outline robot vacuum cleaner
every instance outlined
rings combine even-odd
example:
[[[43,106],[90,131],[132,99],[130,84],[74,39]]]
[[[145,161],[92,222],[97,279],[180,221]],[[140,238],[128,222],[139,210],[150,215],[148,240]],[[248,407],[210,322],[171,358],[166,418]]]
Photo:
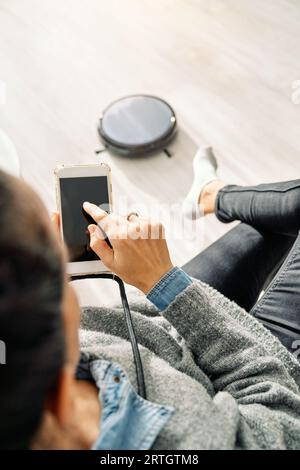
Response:
[[[115,101],[105,109],[99,122],[98,130],[101,140],[105,147],[115,153],[126,156],[138,157],[147,155],[151,153],[163,150],[170,156],[166,146],[174,137],[176,133],[177,123],[175,112],[169,104],[162,99],[155,96],[147,95],[130,95]]]

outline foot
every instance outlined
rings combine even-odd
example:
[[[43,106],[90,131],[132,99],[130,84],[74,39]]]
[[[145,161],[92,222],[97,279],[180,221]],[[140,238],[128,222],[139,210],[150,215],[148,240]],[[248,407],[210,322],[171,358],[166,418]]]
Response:
[[[190,190],[183,203],[183,211],[188,218],[195,219],[212,212],[214,212],[214,204],[216,195],[220,188],[225,185],[218,179],[216,171],[217,171],[217,161],[215,156],[211,147],[198,149],[193,161],[194,179]]]
[[[212,214],[215,212],[215,207],[217,195],[220,189],[221,189],[226,185],[221,180],[217,179],[212,181],[203,187],[203,188],[200,195],[199,200],[200,211],[203,215]]]

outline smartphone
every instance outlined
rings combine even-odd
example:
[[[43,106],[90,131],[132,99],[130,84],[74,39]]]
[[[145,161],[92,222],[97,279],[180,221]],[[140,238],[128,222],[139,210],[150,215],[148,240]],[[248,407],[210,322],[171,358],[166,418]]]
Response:
[[[96,222],[82,209],[83,202],[86,201],[96,204],[108,212],[111,212],[112,200],[111,171],[109,166],[105,164],[99,164],[95,165],[80,165],[68,166],[62,165],[55,168],[57,205],[60,216],[60,225],[61,235],[68,249],[69,257],[67,270],[70,275],[83,276],[90,274],[95,274],[109,271],[90,247],[90,237],[87,229],[88,225]]]

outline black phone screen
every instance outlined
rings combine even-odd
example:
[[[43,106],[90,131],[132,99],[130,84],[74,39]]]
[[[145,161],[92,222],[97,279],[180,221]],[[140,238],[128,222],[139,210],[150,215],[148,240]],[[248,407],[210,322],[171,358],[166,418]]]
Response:
[[[93,177],[60,178],[59,182],[60,187],[62,218],[62,227],[64,236],[64,240],[67,246],[69,253],[69,261],[73,262],[84,261],[99,260],[98,256],[94,253],[90,247],[90,238],[87,228],[89,224],[96,223],[84,210],[82,206],[84,201],[90,202],[102,207],[108,212],[109,206],[108,181],[107,176],[91,176]]]

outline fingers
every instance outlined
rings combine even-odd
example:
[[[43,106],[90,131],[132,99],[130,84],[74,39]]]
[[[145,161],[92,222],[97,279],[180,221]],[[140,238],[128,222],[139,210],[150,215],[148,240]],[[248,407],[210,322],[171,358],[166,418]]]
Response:
[[[133,239],[137,239],[141,238],[146,239],[154,239],[165,238],[164,227],[159,223],[140,217],[136,213],[131,213],[129,217],[122,217],[115,214],[109,214],[96,205],[85,201],[83,205],[84,210],[97,222],[99,226],[105,233],[112,243],[116,240],[129,238]],[[102,240],[105,238],[102,233]],[[101,235],[98,233],[99,239]]]
[[[139,219],[139,215],[137,213],[133,212],[131,212],[127,217],[127,221],[131,222],[135,222]]]
[[[108,213],[103,210],[98,206],[89,202],[84,202],[83,205],[83,209],[96,221],[94,222],[100,223],[104,218],[108,216]]]
[[[130,223],[128,229],[128,234],[130,238],[135,239],[140,239],[138,238],[154,240],[161,239],[165,238],[165,232],[164,228],[162,224],[154,221],[146,220],[148,219],[137,218],[134,222]]]
[[[115,227],[119,225],[124,219],[114,214],[109,214],[98,206],[94,204],[88,202],[84,202],[83,208],[95,221],[109,237],[109,234],[115,231]]]
[[[51,219],[53,224],[57,231],[60,231],[60,214],[57,212],[53,212],[51,215]]]
[[[99,256],[105,265],[109,268],[112,266],[114,255],[112,248],[110,248],[106,241],[103,239],[103,235],[100,229],[95,225],[89,225],[88,228],[90,235],[90,246],[95,253]]]

